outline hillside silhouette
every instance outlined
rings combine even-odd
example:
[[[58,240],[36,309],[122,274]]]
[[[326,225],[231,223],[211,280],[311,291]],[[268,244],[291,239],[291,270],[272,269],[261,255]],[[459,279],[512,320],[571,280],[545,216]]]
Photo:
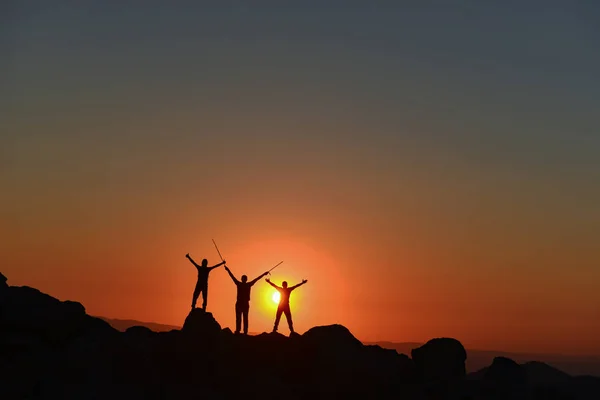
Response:
[[[458,340],[451,338],[434,338],[421,346],[411,349],[410,356],[375,345],[364,345],[344,326],[336,324],[311,328],[302,335],[293,334],[289,337],[276,333],[263,333],[256,336],[235,335],[227,328],[222,328],[210,313],[198,308],[191,310],[180,329],[160,333],[143,326],[132,326],[121,332],[102,319],[89,316],[80,303],[56,299],[33,288],[8,286],[4,278],[0,284],[0,399],[104,399],[220,399],[238,397],[268,399],[280,398],[293,399],[333,398],[408,399],[600,399],[600,378],[589,376],[573,376],[538,361],[520,364],[508,358],[498,357],[488,366],[472,374],[466,374],[467,352]]]
[[[600,356],[588,356],[553,354],[508,352],[496,350],[487,350],[466,348],[468,355],[466,362],[466,367],[467,373],[473,373],[490,365],[496,357],[502,357],[509,358],[522,364],[535,360],[541,361],[572,375],[587,375],[600,376]],[[155,332],[167,332],[173,330],[180,330],[181,326],[170,325],[153,322],[149,322],[127,319],[116,319],[99,316],[97,316],[105,321],[118,330],[124,332],[129,328],[135,326],[141,326],[146,327]],[[375,342],[361,341],[366,345],[376,345],[386,349],[391,349],[395,350],[399,353],[410,354],[412,349],[423,345],[425,343],[415,342],[395,342],[383,341]],[[254,336],[261,332],[251,332],[248,334]]]
[[[468,373],[475,372],[490,365],[496,357],[502,357],[509,358],[522,364],[535,360],[542,361],[570,374],[575,375],[589,375],[600,376],[600,356],[589,356],[573,355],[530,353],[510,352],[494,350],[487,350],[467,348],[468,356],[466,367]],[[378,345],[384,348],[393,349],[400,353],[404,353],[409,354],[411,350],[424,344],[416,342],[389,342],[381,341],[379,342],[362,342],[368,345]]]

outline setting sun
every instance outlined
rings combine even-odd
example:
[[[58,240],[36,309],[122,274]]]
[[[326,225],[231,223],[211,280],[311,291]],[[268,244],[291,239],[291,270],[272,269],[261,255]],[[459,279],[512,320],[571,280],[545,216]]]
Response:
[[[277,304],[279,303],[280,299],[280,293],[277,291],[275,291],[272,295],[272,301]]]

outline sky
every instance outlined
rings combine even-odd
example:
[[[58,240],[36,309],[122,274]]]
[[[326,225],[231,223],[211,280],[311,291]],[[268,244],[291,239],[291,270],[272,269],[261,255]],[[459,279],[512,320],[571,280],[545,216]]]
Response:
[[[0,268],[11,285],[29,285],[60,299],[81,301],[89,314],[181,325],[189,311],[197,273],[184,254],[213,265],[220,261],[211,239],[215,240],[234,275],[253,278],[283,260],[271,277],[274,283],[309,281],[290,297],[295,327],[300,334],[313,326],[341,323],[362,341],[422,341],[441,336],[456,337],[468,348],[600,355],[600,69],[600,6],[594,1],[448,1],[158,2],[7,1],[0,8]],[[208,309],[224,327],[234,327],[235,287],[221,267],[210,274]],[[261,280],[252,290],[250,332],[271,331],[276,304],[271,301],[272,288]],[[280,331],[288,332],[283,318]]]

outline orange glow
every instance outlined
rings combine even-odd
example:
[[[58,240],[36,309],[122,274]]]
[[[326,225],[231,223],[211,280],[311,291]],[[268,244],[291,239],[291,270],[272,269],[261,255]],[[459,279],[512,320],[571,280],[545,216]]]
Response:
[[[242,204],[235,196],[208,196],[200,205],[196,202],[204,195],[182,182],[168,186],[168,196],[139,189],[140,193],[116,188],[107,199],[92,191],[82,189],[69,196],[62,189],[49,197],[34,196],[34,192],[13,201],[2,216],[0,227],[0,251],[2,270],[11,285],[29,285],[62,300],[80,301],[91,315],[181,325],[188,313],[197,275],[195,268],[184,258],[187,252],[197,261],[207,257],[210,266],[221,261],[210,239],[214,237],[233,274],[239,279],[245,274],[250,281],[284,260],[269,276],[277,286],[286,280],[291,287],[306,278],[309,282],[291,293],[290,304],[295,326],[299,334],[314,326],[340,323],[361,340],[422,341],[446,335],[460,339],[466,346],[514,351],[600,354],[600,323],[597,314],[600,299],[597,289],[600,274],[596,242],[577,238],[578,243],[571,243],[545,224],[547,219],[530,209],[538,237],[514,221],[526,220],[527,215],[511,217],[500,214],[483,219],[476,225],[464,225],[460,219],[443,219],[441,213],[390,190],[386,196],[399,199],[391,208],[358,191],[353,195],[338,184],[345,202],[337,204],[338,192],[306,197],[299,209],[292,179],[286,178],[277,183],[286,188],[284,198],[265,198],[259,189],[236,182],[236,189],[245,196]],[[210,273],[208,307],[222,327],[235,327],[236,288],[222,266]],[[251,288],[250,332],[271,331],[278,303],[273,300],[274,290],[262,279]],[[428,198],[435,199],[435,185],[421,185],[407,180],[404,185]],[[502,202],[522,192],[496,193]],[[577,260],[577,273],[566,267]],[[565,233],[573,228],[563,221]],[[497,243],[506,243],[500,252]],[[495,229],[486,234],[488,225]]]

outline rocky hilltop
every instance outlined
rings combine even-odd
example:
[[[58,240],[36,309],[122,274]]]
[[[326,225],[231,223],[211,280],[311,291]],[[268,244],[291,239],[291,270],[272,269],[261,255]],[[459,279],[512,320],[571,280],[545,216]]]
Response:
[[[265,333],[254,336],[238,336],[220,326],[210,313],[197,309],[190,312],[180,330],[159,333],[138,325],[120,332],[101,319],[87,315],[81,303],[59,300],[32,288],[8,286],[6,278],[0,274],[0,399],[223,399],[241,395],[247,398],[273,399],[277,398],[296,399],[342,398],[397,399],[600,399],[600,379],[593,377],[573,377],[542,363],[518,364],[509,359],[498,357],[489,367],[468,376],[465,371],[466,351],[458,340],[451,338],[435,338],[412,351],[410,356],[376,346],[362,344],[342,325],[316,326],[303,334],[287,337],[277,333]]]

